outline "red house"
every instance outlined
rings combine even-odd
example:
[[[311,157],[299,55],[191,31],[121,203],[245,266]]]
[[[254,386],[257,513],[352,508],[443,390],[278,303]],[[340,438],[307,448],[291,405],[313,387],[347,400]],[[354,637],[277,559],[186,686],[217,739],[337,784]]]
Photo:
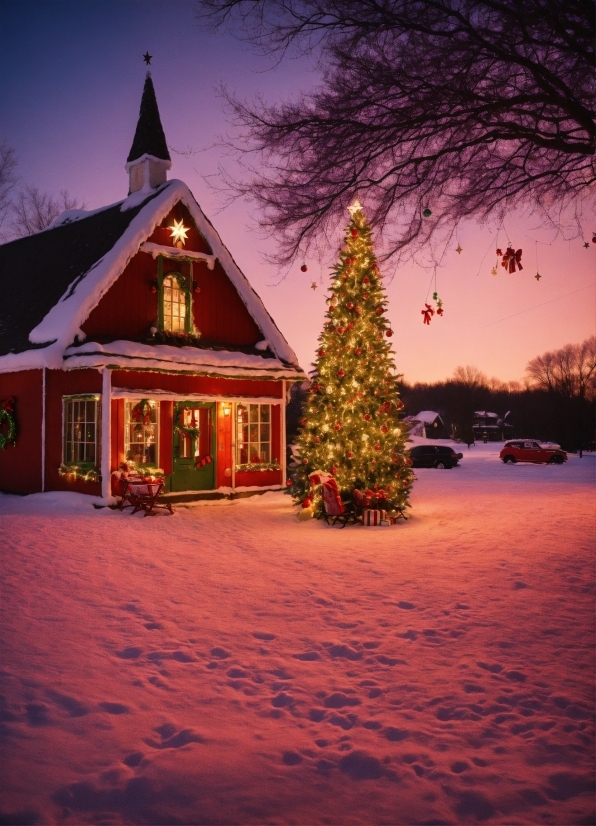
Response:
[[[149,472],[163,472],[168,492],[214,492],[221,494],[279,488],[285,480],[285,406],[291,384],[306,378],[293,352],[184,182],[166,179],[171,164],[150,74],[145,81],[138,124],[126,167],[129,174],[130,195],[119,203],[88,212],[75,210],[62,214],[47,230],[0,246],[0,490],[13,492],[78,491],[110,498],[112,473],[125,461]]]

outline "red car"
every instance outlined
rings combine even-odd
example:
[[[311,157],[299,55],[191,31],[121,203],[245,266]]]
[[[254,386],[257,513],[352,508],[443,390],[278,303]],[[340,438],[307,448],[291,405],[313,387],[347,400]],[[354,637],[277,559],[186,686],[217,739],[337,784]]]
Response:
[[[561,449],[558,445],[550,443],[541,443],[535,440],[512,440],[506,442],[500,453],[500,457],[504,463],[528,462],[537,463],[542,463],[561,464],[567,460],[567,453]]]

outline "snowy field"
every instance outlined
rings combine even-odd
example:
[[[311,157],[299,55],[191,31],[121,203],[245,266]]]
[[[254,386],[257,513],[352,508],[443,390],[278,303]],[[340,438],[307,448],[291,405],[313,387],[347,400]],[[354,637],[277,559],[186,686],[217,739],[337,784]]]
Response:
[[[479,445],[467,451],[460,469],[417,471],[410,521],[391,527],[341,529],[297,521],[288,498],[278,492],[233,502],[203,503],[151,518],[90,507],[89,498],[74,494],[42,494],[29,497],[0,496],[0,540],[3,552],[1,672],[3,703],[1,823],[20,824],[321,824],[586,824],[594,822],[594,505],[595,456],[573,457],[563,466],[505,466],[497,459],[499,445]]]

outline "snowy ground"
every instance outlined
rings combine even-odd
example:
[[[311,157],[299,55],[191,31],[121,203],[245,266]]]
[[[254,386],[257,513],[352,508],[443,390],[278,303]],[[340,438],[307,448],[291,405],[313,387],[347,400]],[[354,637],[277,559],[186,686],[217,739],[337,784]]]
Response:
[[[0,495],[0,537],[3,553],[1,672],[3,711],[1,823],[214,824],[248,823],[417,824],[503,823],[585,824],[594,822],[593,650],[594,455],[571,457],[565,466],[505,466],[497,460],[498,445],[479,445],[465,452],[460,469],[417,471],[411,520],[393,527],[340,529],[295,520],[288,497],[278,493],[233,502],[207,503],[151,518],[91,508],[87,498],[73,494],[44,494],[24,498]]]

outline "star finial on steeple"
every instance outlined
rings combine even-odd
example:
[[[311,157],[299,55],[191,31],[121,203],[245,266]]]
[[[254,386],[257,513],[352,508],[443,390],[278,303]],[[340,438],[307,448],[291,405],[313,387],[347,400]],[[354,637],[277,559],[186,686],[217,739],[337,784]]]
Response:
[[[151,60],[153,56],[149,54],[148,50],[143,56],[143,58],[146,64],[150,66]]]

